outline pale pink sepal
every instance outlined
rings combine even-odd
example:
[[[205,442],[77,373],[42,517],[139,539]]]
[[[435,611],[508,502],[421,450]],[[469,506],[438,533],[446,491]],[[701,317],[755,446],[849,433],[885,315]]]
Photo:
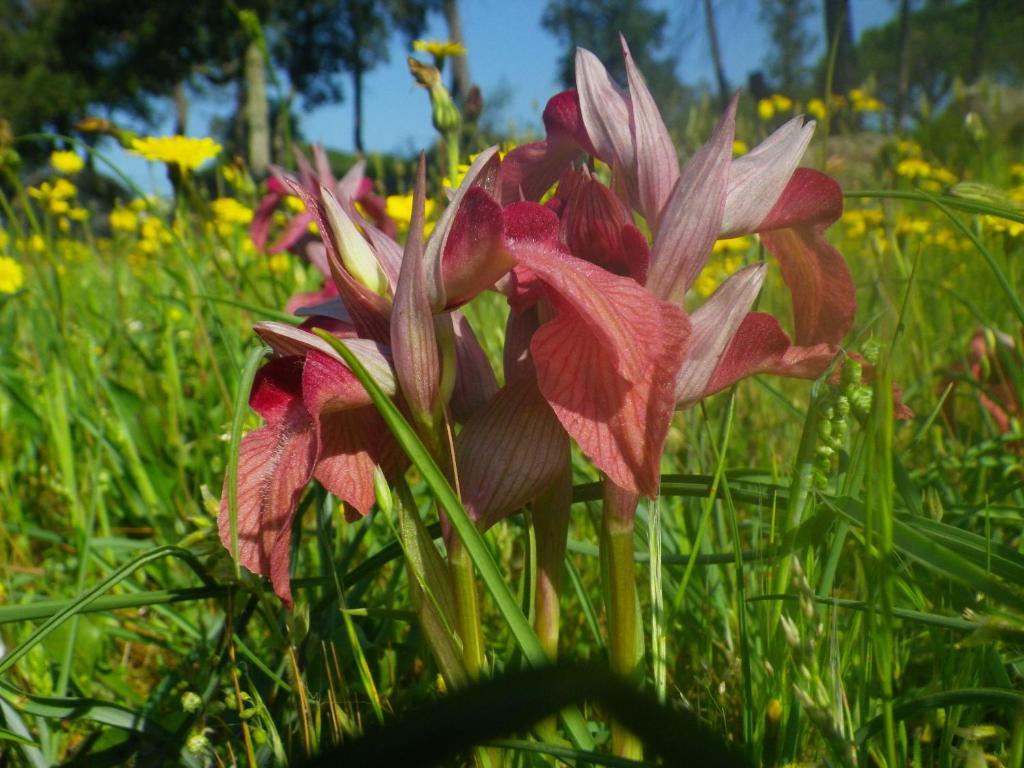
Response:
[[[761,230],[762,223],[776,204],[811,140],[815,125],[813,121],[804,124],[801,115],[783,125],[763,142],[748,153],[732,161],[729,171],[728,190],[720,237],[726,238]]]
[[[464,422],[495,394],[498,388],[496,377],[486,354],[476,337],[468,320],[458,311],[435,318],[436,323],[451,323],[455,341],[456,355],[456,377],[450,403],[451,412],[457,421]]]
[[[665,206],[660,227],[654,239],[651,270],[647,285],[655,295],[664,300],[679,304],[705,265],[720,231],[726,204],[738,96],[734,96],[711,137],[691,158]]]
[[[689,351],[677,378],[675,394],[679,407],[685,407],[708,395],[708,387],[734,335],[748,313],[761,288],[766,272],[765,264],[755,264],[742,269],[725,281],[706,302],[690,315],[692,329]]]
[[[624,37],[620,33],[620,39],[629,86],[629,114],[636,161],[635,168],[638,200],[641,212],[653,234],[657,233],[663,209],[680,177],[679,164],[675,147],[655,101],[634,61]]]
[[[635,172],[636,158],[630,127],[630,99],[610,76],[601,61],[589,51],[578,47],[575,59],[575,72],[581,112],[588,136],[598,156],[607,163],[632,176]]]
[[[416,421],[423,425],[429,424],[440,406],[439,399],[440,366],[433,317],[427,294],[423,242],[424,211],[426,190],[425,171],[425,157],[420,155],[415,185],[412,216],[391,314],[390,339],[396,375],[403,395]]]

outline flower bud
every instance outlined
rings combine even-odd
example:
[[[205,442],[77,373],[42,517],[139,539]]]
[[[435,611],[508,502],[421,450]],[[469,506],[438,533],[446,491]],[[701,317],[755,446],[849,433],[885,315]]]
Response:
[[[342,263],[351,276],[365,287],[377,294],[387,298],[390,292],[390,286],[374,252],[347,213],[341,207],[332,193],[326,187],[320,186],[326,214]]]
[[[458,129],[461,122],[461,115],[450,94],[443,84],[439,70],[434,66],[423,63],[409,56],[408,63],[410,71],[417,83],[428,90],[431,103],[433,125],[438,132],[445,135]]]

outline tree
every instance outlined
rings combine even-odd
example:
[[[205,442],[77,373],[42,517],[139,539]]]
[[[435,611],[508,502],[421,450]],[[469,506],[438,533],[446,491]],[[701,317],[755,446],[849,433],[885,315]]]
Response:
[[[712,0],[703,0],[703,8],[710,52],[714,68],[721,106],[724,108],[730,97],[728,82],[725,75],[723,62],[720,49],[714,10]]]
[[[760,0],[760,19],[766,26],[774,46],[766,53],[765,66],[775,89],[791,95],[800,93],[807,84],[807,59],[817,42],[815,36],[808,30],[806,22],[815,10],[812,0]]]
[[[676,58],[664,51],[665,45],[664,33],[667,26],[667,13],[650,9],[646,0],[550,0],[542,17],[542,25],[565,45],[566,52],[561,59],[559,76],[566,88],[574,85],[574,50],[581,46],[593,52],[604,64],[612,76],[620,83],[626,83],[626,78],[619,36],[620,31],[630,44],[630,50],[657,101],[663,108],[677,99],[683,90],[675,73]]]
[[[1004,83],[1020,83],[1024,77],[1024,61],[1019,54],[1020,40],[1024,39],[1024,20],[1018,0],[972,0],[962,3],[932,0],[919,8],[909,10],[905,25],[899,18],[881,26],[865,30],[857,44],[857,56],[865,75],[872,75],[878,83],[878,96],[887,103],[895,104],[901,101],[905,104],[917,103],[923,96],[930,104],[941,103],[949,94],[957,78],[969,83],[982,75]],[[901,36],[905,30],[907,37],[905,44],[912,55],[900,56]],[[977,40],[981,28],[985,29],[985,44],[979,54]],[[906,77],[906,86],[901,88],[901,79]]]
[[[832,91],[838,93],[847,93],[858,84],[856,55],[853,38],[852,14],[849,0],[824,0],[824,22],[827,45],[827,56],[834,56],[834,64],[832,74]]]

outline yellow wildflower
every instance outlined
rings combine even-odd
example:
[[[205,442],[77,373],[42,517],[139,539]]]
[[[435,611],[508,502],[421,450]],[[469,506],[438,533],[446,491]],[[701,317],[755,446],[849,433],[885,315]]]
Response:
[[[885,104],[875,97],[867,97],[853,101],[853,109],[857,112],[883,112],[885,109]]]
[[[46,243],[43,237],[38,234],[33,234],[30,238],[28,244],[28,249],[37,253],[43,253],[46,249]]]
[[[897,234],[907,235],[905,234],[923,235],[928,233],[932,225],[931,220],[911,217],[902,217],[897,223],[896,228]]]
[[[404,195],[390,195],[385,198],[385,214],[394,221],[400,231],[404,233],[408,230],[412,215],[413,197],[412,193]],[[434,227],[435,201],[429,198],[425,200],[424,211],[425,216],[424,235],[428,236]]]
[[[900,161],[897,165],[896,171],[898,175],[911,179],[918,178],[928,178],[932,172],[931,166],[925,161],[919,158],[908,158]]]
[[[1009,172],[1011,177],[1014,178],[1024,179],[1024,163],[1014,163],[1009,166]]]
[[[855,88],[849,91],[849,97],[850,101],[855,103],[860,101],[867,97],[863,89]]]
[[[62,215],[68,213],[70,206],[66,200],[58,198],[52,198],[49,202],[48,208],[50,212],[56,215]]]
[[[7,246],[9,241],[9,237],[5,229],[0,228],[0,252],[6,251]]]
[[[741,140],[737,139],[733,141],[732,148],[733,155],[736,156],[746,154],[749,150],[747,143]]]
[[[72,221],[83,222],[89,219],[91,214],[89,210],[79,206],[75,206],[68,211],[68,216]]]
[[[705,298],[714,293],[722,282],[736,272],[742,265],[742,258],[737,255],[729,255],[719,260],[710,262],[700,274],[694,284],[694,288],[699,295]],[[736,238],[743,240],[749,238]]]
[[[132,140],[130,147],[130,151],[143,157],[147,160],[177,165],[184,171],[194,170],[219,154],[222,147],[211,138],[196,138],[181,136],[168,136],[166,137],[149,137]]]
[[[129,208],[114,208],[108,216],[108,221],[111,228],[114,232],[134,233],[138,226],[138,217],[135,211]]]
[[[761,120],[767,121],[773,118],[775,114],[775,108],[771,99],[761,99],[757,105],[757,109],[758,115]]]
[[[429,54],[435,59],[435,62],[443,62],[445,58],[452,56],[466,56],[467,50],[463,44],[457,42],[419,39],[413,42],[413,49],[417,52]]]
[[[1002,217],[993,215],[986,215],[981,217],[983,224],[994,231],[1001,232],[1008,234],[1012,237],[1018,237],[1024,234],[1024,223],[1019,222],[1006,219]]]
[[[955,184],[958,180],[957,176],[944,167],[939,166],[932,168],[931,178],[932,178],[944,185],[950,185]]]
[[[24,282],[24,275],[22,267],[15,261],[8,257],[0,257],[0,293],[12,294],[20,290]]]
[[[749,250],[754,243],[752,236],[740,236],[732,238],[717,240],[714,244],[712,250],[713,254],[743,253]]]
[[[783,112],[787,112],[791,110],[793,106],[793,102],[789,97],[782,94],[776,93],[771,96],[771,101],[775,111],[779,113]]]
[[[267,262],[267,267],[269,271],[275,274],[281,274],[287,271],[290,267],[290,259],[286,253],[280,253],[270,256]]]
[[[294,195],[287,195],[284,199],[285,205],[292,211],[299,214],[305,210],[305,205],[302,199]]]
[[[72,175],[81,171],[84,167],[84,160],[76,153],[72,151],[53,151],[50,156],[50,164],[57,172],[68,175]]]
[[[808,114],[819,120],[824,120],[827,115],[827,109],[824,101],[819,98],[813,98],[808,101],[806,109]]]
[[[215,218],[221,223],[244,225],[250,223],[253,217],[253,211],[233,198],[227,197],[221,197],[211,201],[211,207]]]

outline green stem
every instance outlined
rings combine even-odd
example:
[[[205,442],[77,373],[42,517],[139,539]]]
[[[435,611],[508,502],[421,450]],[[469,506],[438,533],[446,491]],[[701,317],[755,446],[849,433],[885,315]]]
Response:
[[[472,560],[469,556],[461,540],[453,535],[447,543],[449,572],[451,576],[456,608],[456,629],[463,647],[463,658],[471,680],[479,680],[484,670],[484,648],[480,616],[480,606]]]
[[[600,537],[608,630],[610,665],[612,673],[640,687],[643,677],[643,642],[642,627],[638,621],[639,608],[633,547],[635,516],[639,496],[619,488],[606,478],[604,482],[603,512]],[[643,756],[642,743],[620,723],[612,722],[612,751],[617,756],[640,760]]]
[[[460,158],[459,143],[459,128],[448,131],[443,136],[446,149],[448,172],[448,179],[453,185],[456,183],[458,166]]]
[[[537,574],[535,596],[535,612],[534,627],[549,658],[553,661],[557,660],[560,629],[560,597],[572,497],[571,472],[567,454],[565,470],[555,483],[534,501],[532,521],[536,539]]]

